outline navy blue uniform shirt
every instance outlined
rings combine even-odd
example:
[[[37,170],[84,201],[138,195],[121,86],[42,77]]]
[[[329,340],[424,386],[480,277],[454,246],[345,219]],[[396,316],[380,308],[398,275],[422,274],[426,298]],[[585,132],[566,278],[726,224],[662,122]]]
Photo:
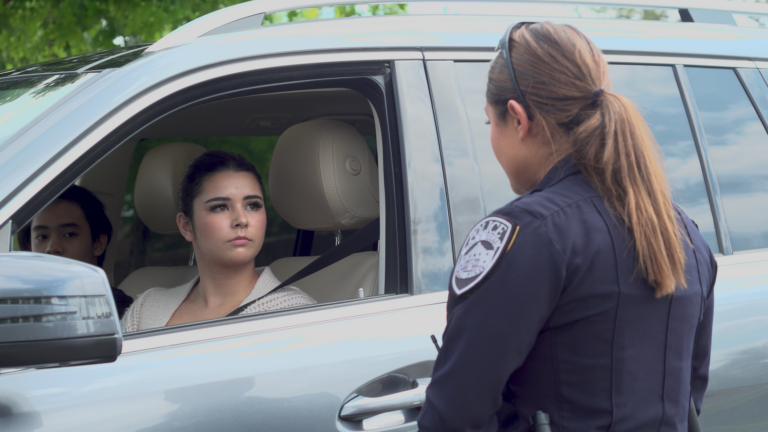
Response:
[[[491,228],[484,219],[467,239],[486,235],[485,247],[467,251],[476,266],[462,264],[461,255],[450,281],[447,324],[424,406],[418,420],[420,431],[530,431],[529,417],[538,409],[550,415],[553,431],[687,431],[687,416],[691,396],[699,411],[708,380],[714,299],[713,292],[717,266],[710,249],[690,219],[680,210],[682,231],[690,236],[692,247],[685,243],[687,288],[677,288],[673,295],[655,299],[654,288],[636,273],[636,255],[624,223],[607,208],[602,198],[585,179],[569,156],[554,166],[535,189],[494,212],[489,218],[509,222],[498,236],[507,238],[500,249],[492,247]],[[493,250],[500,251],[494,265],[471,289],[466,283],[476,276],[472,269],[493,260]],[[456,272],[460,270],[465,279],[455,286]]]

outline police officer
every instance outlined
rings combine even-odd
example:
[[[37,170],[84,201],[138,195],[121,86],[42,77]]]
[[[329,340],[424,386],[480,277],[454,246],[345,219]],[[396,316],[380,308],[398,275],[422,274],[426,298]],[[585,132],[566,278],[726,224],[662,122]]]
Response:
[[[500,42],[498,57],[491,63],[486,96],[492,148],[514,191],[522,196],[492,213],[473,228],[463,245],[450,280],[447,324],[424,406],[418,420],[420,431],[531,431],[530,419],[538,410],[549,414],[552,431],[687,431],[689,400],[700,410],[708,379],[716,268],[714,257],[693,222],[672,202],[657,143],[631,101],[608,91],[608,67],[599,49],[573,26],[543,22],[512,25]]]

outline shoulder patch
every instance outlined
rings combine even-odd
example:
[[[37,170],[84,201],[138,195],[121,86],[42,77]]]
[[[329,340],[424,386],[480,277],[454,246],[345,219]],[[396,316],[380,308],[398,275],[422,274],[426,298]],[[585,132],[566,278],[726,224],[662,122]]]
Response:
[[[461,295],[476,286],[490,271],[500,259],[502,255],[508,251],[514,241],[519,229],[518,225],[513,221],[497,216],[489,216],[481,221],[470,231],[461,250],[451,277],[451,286],[456,295]]]

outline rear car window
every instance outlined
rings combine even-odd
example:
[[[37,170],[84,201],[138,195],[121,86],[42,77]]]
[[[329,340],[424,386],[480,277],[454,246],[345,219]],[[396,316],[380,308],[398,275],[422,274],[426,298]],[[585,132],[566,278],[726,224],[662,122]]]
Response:
[[[699,226],[704,237],[714,252],[719,251],[709,199],[705,187],[703,173],[679,90],[672,67],[639,65],[610,65],[613,91],[631,98],[638,106],[660,146],[665,159],[665,168],[673,194],[673,198]],[[508,179],[496,160],[490,142],[490,127],[484,123],[487,119],[483,108],[485,104],[485,91],[489,63],[457,63],[455,67],[466,109],[481,175],[484,199],[489,212],[504,205],[517,197],[509,186]]]
[[[663,154],[665,170],[674,200],[697,223],[702,234],[713,252],[719,252],[710,203],[706,190],[702,168],[672,66],[632,65],[610,65],[609,70],[612,86],[612,91],[627,97],[637,105],[658,143]]]
[[[768,119],[768,85],[759,71],[755,69],[738,69],[737,71],[739,76],[747,90],[754,104],[762,118],[763,122],[768,129],[768,123],[766,123],[766,119]]]
[[[685,67],[690,81],[705,133],[724,208],[726,223],[734,252],[768,247],[768,170],[768,133],[733,69]]]

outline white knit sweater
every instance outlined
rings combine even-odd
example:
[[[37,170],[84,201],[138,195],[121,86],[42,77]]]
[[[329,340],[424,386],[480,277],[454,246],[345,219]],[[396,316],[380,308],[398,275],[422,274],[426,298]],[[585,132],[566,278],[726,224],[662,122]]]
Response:
[[[171,317],[199,280],[199,276],[185,284],[174,288],[152,288],[141,294],[124,314],[121,323],[124,333],[166,326]],[[274,292],[253,304],[238,315],[243,315],[258,312],[315,304],[315,300],[298,288],[291,286],[286,286]],[[268,267],[260,267],[255,270],[260,276],[249,295],[243,301],[241,305],[257,299],[262,296],[281,283],[274,275]]]

